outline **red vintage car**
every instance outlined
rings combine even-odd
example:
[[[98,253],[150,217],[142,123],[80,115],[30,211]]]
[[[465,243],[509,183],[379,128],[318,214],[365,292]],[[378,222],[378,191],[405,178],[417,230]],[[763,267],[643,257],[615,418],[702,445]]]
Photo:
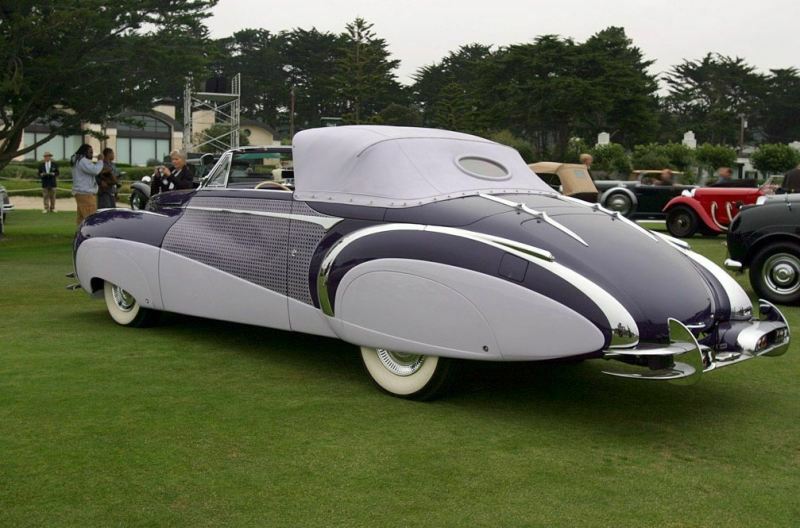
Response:
[[[667,203],[663,210],[666,216],[666,226],[672,236],[681,238],[690,237],[698,231],[705,235],[712,236],[727,232],[729,226],[743,205],[755,204],[758,197],[764,194],[759,188],[736,188],[714,187],[712,188],[698,188],[684,191],[680,196],[674,198]]]

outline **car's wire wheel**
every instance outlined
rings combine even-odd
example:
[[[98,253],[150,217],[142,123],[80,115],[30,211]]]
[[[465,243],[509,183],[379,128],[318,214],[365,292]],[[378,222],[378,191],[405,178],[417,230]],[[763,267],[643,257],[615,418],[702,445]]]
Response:
[[[691,237],[697,231],[699,222],[697,215],[692,209],[684,206],[676,206],[667,214],[666,225],[668,230],[671,235],[680,238]]]
[[[366,370],[376,385],[386,392],[398,397],[420,400],[432,399],[446,392],[452,381],[454,370],[454,360],[432,356],[405,353],[393,351],[381,348],[361,347],[361,357]]]

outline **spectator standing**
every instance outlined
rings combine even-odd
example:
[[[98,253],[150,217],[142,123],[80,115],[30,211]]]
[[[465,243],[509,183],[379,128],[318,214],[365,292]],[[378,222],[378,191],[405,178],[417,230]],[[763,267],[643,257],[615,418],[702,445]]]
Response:
[[[43,213],[55,212],[55,205],[57,181],[59,174],[59,169],[57,165],[52,159],[53,155],[49,152],[44,152],[44,161],[40,165],[38,170],[41,181],[43,198]]]
[[[96,212],[97,208],[96,196],[98,188],[96,179],[103,169],[102,154],[98,156],[98,162],[92,162],[92,158],[94,154],[91,146],[87,144],[83,144],[73,155],[71,159],[73,183],[73,195],[75,196],[77,207],[77,224],[80,225],[85,218]]]
[[[171,152],[170,156],[173,169],[165,166],[158,166],[153,176],[151,186],[151,197],[161,192],[183,189],[193,189],[193,175],[186,163],[186,154],[176,150]]]
[[[718,180],[708,187],[725,187],[730,186],[732,180],[733,174],[733,170],[729,167],[720,167],[718,170]]]
[[[580,163],[584,165],[586,167],[587,171],[591,171],[591,166],[593,162],[593,158],[591,154],[586,153],[582,153],[579,157]]]
[[[102,158],[103,168],[97,179],[98,188],[97,199],[97,208],[100,209],[116,207],[116,191],[119,173],[114,162],[115,156],[113,149],[109,148],[105,148],[102,152]]]

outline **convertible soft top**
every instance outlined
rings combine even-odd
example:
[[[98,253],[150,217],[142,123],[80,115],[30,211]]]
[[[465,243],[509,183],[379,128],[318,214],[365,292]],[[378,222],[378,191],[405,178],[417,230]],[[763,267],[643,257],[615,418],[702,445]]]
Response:
[[[307,201],[325,201],[382,207],[409,207],[455,197],[481,193],[521,193],[533,191],[553,192],[548,186],[532,173],[515,149],[474,136],[442,130],[407,127],[373,126],[345,126],[305,130],[294,136],[293,149],[295,177],[295,198]]]

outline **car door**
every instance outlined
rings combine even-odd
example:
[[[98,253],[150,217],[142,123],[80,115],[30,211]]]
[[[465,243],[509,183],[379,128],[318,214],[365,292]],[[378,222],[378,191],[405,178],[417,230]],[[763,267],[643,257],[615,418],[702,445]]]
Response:
[[[183,214],[164,237],[159,265],[162,300],[166,310],[198,316],[289,330],[287,273],[288,243],[292,202],[290,192],[280,191],[233,189],[224,187],[227,176],[218,172],[230,170],[230,158],[222,158],[210,175],[206,185],[197,191],[185,206]]]

